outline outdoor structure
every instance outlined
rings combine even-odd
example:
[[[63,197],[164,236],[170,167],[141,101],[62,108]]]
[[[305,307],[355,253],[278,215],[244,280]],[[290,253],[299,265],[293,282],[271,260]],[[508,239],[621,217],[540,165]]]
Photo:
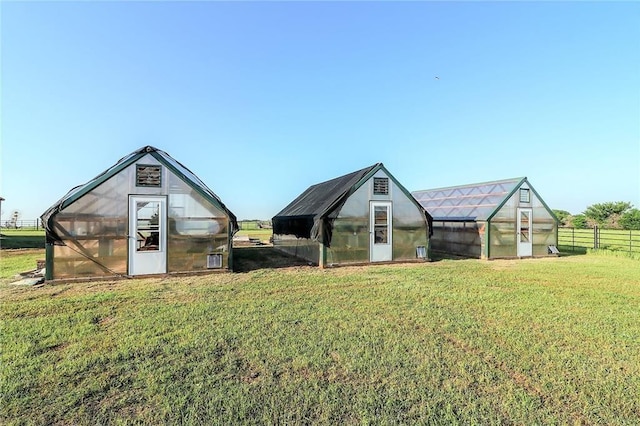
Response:
[[[126,275],[130,276],[214,270],[230,270],[232,266],[232,237],[238,228],[235,216],[208,187],[187,168],[166,153],[151,146],[146,146],[124,157],[113,166],[85,184],[72,189],[41,216],[46,233],[46,279],[59,279]]]
[[[558,221],[554,214],[525,177],[498,181],[412,192],[417,201],[433,216],[433,235],[431,241],[431,250],[471,257],[490,259],[556,255]]]
[[[427,260],[431,222],[431,218],[411,195],[386,169],[381,162],[372,166],[310,187],[288,205],[273,218],[273,243],[275,248],[297,256],[324,267],[337,265],[376,262]]]

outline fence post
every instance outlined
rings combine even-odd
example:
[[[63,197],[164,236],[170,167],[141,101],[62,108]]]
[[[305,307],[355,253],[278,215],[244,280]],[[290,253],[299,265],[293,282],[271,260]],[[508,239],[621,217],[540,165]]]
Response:
[[[632,250],[632,230],[630,230],[629,233],[629,251],[631,254]]]
[[[575,252],[575,228],[573,227],[571,228],[572,232],[572,252]]]
[[[598,226],[596,225],[594,225],[593,231],[593,240],[594,238],[593,245],[593,249],[598,249],[599,245],[598,232]]]

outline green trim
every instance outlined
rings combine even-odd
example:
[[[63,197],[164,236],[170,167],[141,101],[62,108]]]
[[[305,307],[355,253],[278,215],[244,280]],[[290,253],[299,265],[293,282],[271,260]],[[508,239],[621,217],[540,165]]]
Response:
[[[383,170],[386,174],[410,201],[420,210],[427,212],[424,208],[413,196],[386,168],[382,163],[378,163],[374,168],[361,179],[361,181],[354,185],[354,191],[360,188],[366,182],[374,176],[378,171]]]
[[[54,270],[54,246],[50,243],[46,243],[45,246],[45,280],[52,280],[54,275],[53,276]]]
[[[549,207],[534,188],[531,184],[531,183],[527,181],[528,184],[530,189],[545,208],[551,216],[556,222],[556,229],[559,222],[559,221],[556,215],[555,214]]]
[[[213,197],[193,182],[185,175],[174,166],[165,160],[163,156],[156,151],[148,153],[153,156],[156,160],[162,164],[174,174],[204,198],[216,207],[221,210],[228,215],[229,213],[226,208],[227,207],[222,206],[220,201]]]
[[[334,200],[325,210],[319,217],[322,220],[326,218],[335,210],[337,206],[343,204],[343,200],[345,200],[348,198],[368,180],[382,165],[382,163],[378,163],[374,166],[372,166],[371,170],[367,173],[347,191],[341,196]]]
[[[146,152],[133,155],[130,159],[115,167],[107,173],[105,171],[104,175],[98,177],[83,186],[81,191],[65,200],[60,206],[59,212],[75,202],[83,196],[111,178],[112,177],[131,165],[135,163],[138,159],[147,154]]]
[[[490,221],[487,220],[485,223],[485,247],[486,259],[490,259],[490,255],[491,239],[490,237],[491,233],[491,226]]]
[[[228,262],[227,268],[229,271],[233,271],[233,242],[232,244],[233,239],[231,226],[228,225],[228,259],[227,264]]]
[[[506,203],[515,193],[520,187],[523,183],[528,182],[526,177],[524,177],[517,183],[509,194],[503,198],[502,202],[496,206],[496,207],[492,212],[486,219],[488,223]]]

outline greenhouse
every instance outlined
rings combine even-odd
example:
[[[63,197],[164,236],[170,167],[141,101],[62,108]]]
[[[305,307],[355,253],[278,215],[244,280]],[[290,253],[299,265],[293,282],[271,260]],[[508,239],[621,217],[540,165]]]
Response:
[[[373,262],[382,262],[427,260],[431,218],[414,198],[386,169],[381,162],[372,166],[310,187],[294,200],[273,218],[273,242],[275,248],[307,260],[322,267],[346,264],[359,264]]]
[[[128,276],[221,270],[232,270],[232,236],[238,230],[236,218],[210,189],[187,168],[163,151],[150,146],[146,146],[124,157],[113,166],[85,184],[72,189],[41,216],[46,232],[46,276],[47,280],[58,279]]]
[[[500,258],[514,258],[556,255],[558,221],[554,214],[525,177],[498,181],[412,192],[413,196],[433,217],[433,235],[431,239],[431,250],[447,253],[485,259]]]

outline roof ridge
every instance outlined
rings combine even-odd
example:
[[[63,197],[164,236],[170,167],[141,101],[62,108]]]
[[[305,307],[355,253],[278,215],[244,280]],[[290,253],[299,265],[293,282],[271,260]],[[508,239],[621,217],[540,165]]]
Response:
[[[432,188],[421,190],[412,191],[412,193],[420,193],[437,191],[442,190],[449,190],[454,189],[471,187],[484,185],[497,184],[509,182],[519,182],[528,178],[525,176],[517,177],[513,178],[482,182],[464,184],[442,187]]]

